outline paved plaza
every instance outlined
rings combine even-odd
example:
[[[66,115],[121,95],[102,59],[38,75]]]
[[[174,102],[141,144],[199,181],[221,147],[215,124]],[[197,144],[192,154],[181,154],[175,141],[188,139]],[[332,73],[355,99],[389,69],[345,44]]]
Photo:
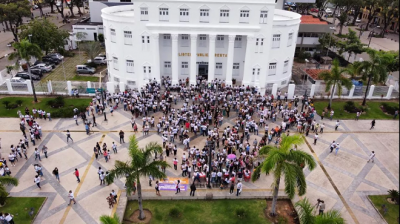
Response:
[[[93,128],[93,133],[86,135],[82,122],[77,126],[73,119],[54,119],[50,121],[38,120],[42,127],[43,137],[36,145],[39,149],[45,144],[48,148],[48,159],[42,157],[42,161],[36,161],[33,153],[34,147],[30,143],[28,160],[20,159],[15,167],[10,167],[13,176],[17,177],[20,182],[18,186],[10,188],[11,196],[39,196],[48,197],[34,223],[98,223],[101,215],[106,214],[110,216],[116,209],[109,209],[106,198],[112,189],[120,193],[124,188],[124,180],[120,179],[110,186],[100,185],[97,171],[100,166],[105,171],[112,168],[115,160],[127,161],[128,157],[127,149],[128,143],[119,144],[118,132],[122,129],[125,133],[125,141],[128,142],[128,137],[134,133],[130,123],[131,114],[118,108],[113,115],[107,114],[108,122],[104,122],[102,116],[97,117],[98,126]],[[349,223],[384,223],[366,198],[368,194],[386,194],[388,189],[399,189],[399,141],[398,137],[399,127],[398,121],[386,120],[377,122],[375,129],[370,130],[370,120],[352,120],[342,121],[338,131],[334,130],[334,121],[324,120],[326,127],[317,144],[313,145],[313,133],[306,137],[308,144],[300,145],[300,149],[312,154],[318,163],[317,168],[311,172],[306,170],[307,184],[307,192],[305,196],[313,203],[319,198],[325,201],[326,209],[334,208],[340,211]],[[2,150],[2,157],[6,158],[10,151],[10,145],[18,142],[22,137],[17,118],[0,118],[0,134]],[[272,177],[262,175],[260,179],[253,183],[245,181],[243,193],[240,197],[268,196],[272,195],[271,189]],[[106,163],[102,155],[97,161],[92,150],[97,141],[102,145],[105,141],[110,149],[112,142],[116,142],[118,146],[118,154],[111,154],[111,161]],[[143,137],[142,132],[136,133],[140,148],[152,141],[156,141],[162,144],[161,136],[156,131],[152,131],[149,135]],[[206,193],[211,191],[216,198],[233,197],[228,190],[215,189],[211,190],[197,188],[196,197],[204,198]],[[150,187],[146,178],[142,178],[143,194],[144,199],[161,199],[155,194],[154,185]],[[35,173],[33,164],[38,163],[43,166],[44,177],[41,183],[43,189],[39,190],[33,181]],[[189,198],[189,191],[182,191],[177,197],[173,191],[161,191],[162,198]],[[202,148],[205,142],[205,137],[195,136],[191,133],[191,144]],[[329,152],[329,144],[334,140],[340,143],[341,148],[337,155]],[[72,206],[67,206],[69,189],[75,193],[77,204]],[[230,117],[224,120],[222,127],[233,126],[237,114],[233,113]],[[176,170],[169,168],[165,173],[170,177],[179,177],[181,173],[180,169]],[[55,167],[59,168],[61,183],[57,181],[51,172]],[[178,148],[177,160],[181,159],[184,145],[176,141]],[[375,151],[376,155],[375,163],[367,163],[368,157],[371,151]],[[76,167],[80,171],[81,182],[77,183],[73,172]],[[73,142],[67,143],[65,132],[69,128]],[[259,136],[251,135],[250,142],[256,138],[260,141],[264,131],[260,131]],[[174,156],[165,157],[172,167]],[[141,130],[141,118],[137,118],[138,129]],[[280,195],[284,195],[283,189],[284,185],[282,180]],[[151,115],[157,118],[161,116],[159,112]],[[296,195],[294,202],[301,199]],[[276,126],[269,123],[270,128]],[[279,118],[276,124],[281,124]],[[291,132],[296,132],[292,127]]]

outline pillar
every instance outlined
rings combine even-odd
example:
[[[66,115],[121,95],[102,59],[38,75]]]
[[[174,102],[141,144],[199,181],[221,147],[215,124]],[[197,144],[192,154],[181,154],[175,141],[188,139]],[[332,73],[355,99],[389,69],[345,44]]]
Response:
[[[294,99],[295,84],[289,84],[288,87],[288,99]]]
[[[154,62],[152,74],[153,74],[152,77],[150,77],[153,81],[154,77],[159,83],[161,79],[160,64],[160,60],[159,43],[159,34],[157,33],[152,35],[153,39],[153,46],[152,48],[153,52]]]
[[[107,91],[112,94],[115,93],[115,89],[114,82],[108,82],[106,83]]]
[[[87,88],[91,88],[91,82],[89,81],[87,81]]]
[[[369,90],[367,98],[370,99],[372,98],[375,86],[376,85],[371,85]]]
[[[314,84],[311,85],[310,95],[308,96],[313,97],[315,93],[315,91],[316,85]]]
[[[47,83],[48,89],[48,93],[52,93],[53,91],[52,87],[52,83],[50,79]]]
[[[172,70],[172,84],[178,84],[178,77],[179,67],[178,62],[179,64],[178,55],[178,34],[171,34],[172,42],[172,58],[171,62]]]
[[[5,81],[7,86],[8,92],[8,93],[12,93],[13,91],[13,90],[10,79],[6,79]]]
[[[276,99],[278,87],[278,84],[273,84],[272,91],[272,93],[275,97]]]
[[[119,84],[120,92],[125,92],[126,88],[126,87],[124,82],[120,82]]]
[[[386,99],[390,99],[393,91],[394,87],[393,85],[390,85],[386,96]]]
[[[252,66],[251,57],[254,52],[254,48],[253,50],[254,44],[254,36],[247,35],[246,51],[245,54],[244,71],[242,83],[242,85],[249,85],[251,81],[252,77]],[[261,89],[265,89],[265,83],[261,83],[263,84],[259,85]]]
[[[191,44],[190,61],[190,75],[189,82],[190,80],[190,85],[194,85],[196,84],[197,66],[196,62],[197,58],[197,34],[191,34],[190,36],[191,40]]]
[[[30,80],[26,80],[25,82],[27,86],[28,92],[28,93],[33,94],[33,92],[32,85]]]
[[[71,96],[72,86],[71,81],[67,81],[67,92],[68,90],[67,94],[70,96]]]
[[[229,35],[228,51],[227,56],[227,61],[226,76],[225,75],[226,82],[225,80],[226,85],[232,85],[232,79],[233,65],[234,47],[234,43],[236,35]]]
[[[349,99],[351,99],[353,97],[355,89],[355,85],[352,85],[351,90],[350,88]]]
[[[208,74],[208,82],[211,82],[213,79],[214,81],[215,71],[215,65],[216,67],[215,60],[215,45],[216,35],[209,35],[209,49]]]
[[[0,72],[0,83],[3,83],[3,76],[1,75],[3,75],[1,71]]]

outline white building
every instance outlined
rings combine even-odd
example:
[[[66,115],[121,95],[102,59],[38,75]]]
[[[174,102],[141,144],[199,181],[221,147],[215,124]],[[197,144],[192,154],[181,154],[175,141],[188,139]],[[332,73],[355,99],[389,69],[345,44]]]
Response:
[[[249,0],[245,2],[234,0],[204,1],[200,2],[188,0],[169,0],[165,1],[155,0],[139,1],[133,0],[133,5],[115,6],[102,9],[103,28],[105,39],[107,59],[111,60],[109,64],[110,81],[118,83],[124,83],[130,87],[139,87],[154,78],[160,80],[161,76],[169,76],[175,84],[180,79],[188,78],[193,85],[196,81],[196,75],[207,76],[208,80],[219,79],[225,80],[228,85],[232,84],[232,78],[245,85],[254,85],[264,88],[271,85],[286,86],[290,80],[298,30],[300,23],[300,15],[289,11],[280,10],[275,8],[275,0]]]

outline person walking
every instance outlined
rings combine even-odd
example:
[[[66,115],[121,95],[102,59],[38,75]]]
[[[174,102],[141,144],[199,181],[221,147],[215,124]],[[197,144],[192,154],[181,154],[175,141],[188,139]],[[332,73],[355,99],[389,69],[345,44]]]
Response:
[[[181,193],[180,192],[180,180],[178,180],[176,186],[176,193],[175,194]]]
[[[120,143],[125,143],[124,140],[124,133],[121,129],[119,133],[120,139]]]
[[[360,116],[360,112],[357,112],[356,117],[356,119],[354,120],[358,121]]]
[[[86,134],[89,135],[90,131],[88,123],[85,123],[85,126]]]
[[[55,168],[52,172],[54,176],[55,174],[55,176],[59,183],[60,181],[58,168],[56,166]]]
[[[34,179],[34,183],[36,183],[36,184],[40,190],[41,188],[40,183],[40,179],[39,175],[36,175]]]
[[[74,198],[74,194],[73,194],[72,190],[70,190],[68,195],[69,199],[69,202],[68,206],[71,205],[71,202],[75,202],[73,203],[76,204],[76,202]]]
[[[336,144],[335,140],[331,143],[330,148],[330,152],[331,154],[333,150],[336,146]]]
[[[337,120],[335,126],[335,130],[336,132],[340,124],[339,120]]]
[[[234,190],[234,183],[232,182],[230,186],[230,194],[233,194]]]
[[[44,145],[43,145],[42,150],[43,154],[44,152],[45,158],[48,158],[47,154],[47,150],[48,148]]]
[[[71,137],[70,131],[68,129],[66,132],[67,138],[67,142],[68,144],[68,140],[71,139],[72,142],[73,140]]]
[[[369,160],[367,162],[368,164],[371,160],[372,163],[374,163],[374,160],[375,154],[373,150],[369,157]]]
[[[73,174],[76,176],[78,184],[79,182],[80,184],[79,172],[77,168],[75,168],[75,170]]]
[[[337,143],[335,149],[335,156],[336,156],[340,148],[339,143]]]
[[[241,181],[238,181],[237,186],[237,195],[235,196],[239,196],[240,192],[241,194],[242,189],[242,185]]]
[[[174,169],[175,170],[177,170],[178,159],[177,161],[176,157],[173,161]]]
[[[334,114],[334,110],[331,110],[330,113],[330,120],[332,120]]]
[[[114,154],[117,154],[117,146],[113,141],[112,146],[112,148],[114,152]]]
[[[112,194],[114,201],[112,202],[117,203],[117,197],[118,197],[116,192],[113,190],[112,190],[111,194]]]
[[[93,121],[92,127],[96,127],[95,126],[97,127],[96,119],[94,113],[92,117],[94,118],[92,119]]]
[[[317,142],[319,135],[318,137],[318,133],[317,132],[314,136],[314,144],[315,146]]]
[[[100,175],[100,185],[105,185],[105,175],[103,171]]]
[[[396,110],[394,115],[393,118],[394,119],[396,119],[399,113],[399,112],[400,111]]]
[[[322,134],[325,126],[323,122],[320,126],[320,133]]]
[[[110,194],[106,199],[109,205],[110,210],[112,208],[114,203],[114,199],[112,193],[110,193]]]
[[[375,119],[373,121],[372,119],[371,126],[370,130],[374,128],[376,122]]]
[[[320,202],[319,205],[319,215],[323,215],[325,209],[325,205],[323,200],[318,201]]]
[[[38,158],[39,160],[40,161],[41,161],[40,152],[36,147],[34,152],[35,154],[35,162]]]
[[[194,196],[196,190],[196,186],[195,186],[194,182],[193,182],[190,187],[191,192],[190,190],[190,196]]]
[[[156,193],[156,195],[161,196],[160,194],[159,187],[159,181],[156,181],[155,187]]]

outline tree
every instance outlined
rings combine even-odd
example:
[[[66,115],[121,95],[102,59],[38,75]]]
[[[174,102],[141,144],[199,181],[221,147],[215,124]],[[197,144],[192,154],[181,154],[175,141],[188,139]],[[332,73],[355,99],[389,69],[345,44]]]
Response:
[[[261,172],[267,174],[273,173],[274,177],[274,180],[272,184],[273,192],[273,198],[272,207],[270,212],[271,216],[276,216],[276,205],[278,197],[279,186],[281,178],[284,176],[285,188],[285,192],[290,199],[294,197],[296,188],[300,196],[305,194],[307,185],[303,171],[304,166],[307,165],[310,171],[316,167],[316,163],[311,155],[300,150],[292,150],[293,145],[300,145],[305,141],[299,134],[288,136],[283,134],[279,148],[275,146],[266,145],[260,149],[259,154],[266,156],[263,162],[255,170],[252,175],[252,182],[256,181]]]
[[[329,48],[335,46],[336,44],[336,38],[332,37],[333,36],[329,33],[326,33],[319,37],[319,41],[318,39],[321,49],[321,53],[325,47],[327,49],[327,53],[329,52]]]
[[[38,102],[35,90],[33,81],[32,81],[30,65],[30,61],[32,57],[39,58],[43,55],[42,54],[40,47],[38,45],[31,43],[26,39],[24,39],[20,41],[22,42],[17,42],[13,44],[13,46],[16,50],[17,51],[11,53],[8,57],[9,61],[10,60],[18,59],[16,61],[16,66],[20,66],[20,61],[21,59],[25,60],[30,78],[35,103],[36,102]]]
[[[352,85],[351,81],[347,78],[343,76],[347,71],[348,70],[339,67],[339,63],[338,59],[334,59],[332,65],[333,65],[331,70],[329,71],[324,71],[320,73],[319,74],[319,78],[323,79],[326,85],[326,90],[324,91],[330,91],[330,99],[328,107],[329,110],[331,108],[332,102],[333,97],[336,86],[337,86],[338,91],[338,95],[340,96],[342,92],[342,86],[346,87],[346,88],[350,89]]]
[[[38,6],[38,8],[40,12],[41,17],[45,16],[44,15],[42,7],[42,1],[40,0],[33,0],[33,3]]]
[[[321,18],[323,14],[324,10],[326,6],[329,2],[329,0],[316,0],[316,6],[319,10],[318,14],[318,18]]]
[[[366,106],[366,98],[372,81],[375,83],[382,82],[386,81],[388,69],[387,66],[395,59],[390,56],[392,55],[387,54],[384,52],[380,52],[369,48],[365,51],[367,52],[369,56],[369,60],[368,61],[366,60],[362,62],[359,69],[362,71],[363,77],[362,75],[363,80],[368,80],[367,83],[365,94],[363,101],[362,106]]]
[[[104,36],[101,32],[99,35],[98,33],[98,39],[100,43],[104,43]]]
[[[103,215],[99,217],[101,224],[119,224],[121,223],[119,218],[115,213],[114,216]]]
[[[101,44],[99,42],[93,41],[88,41],[90,42],[86,42],[81,45],[82,49],[87,55],[91,60],[91,62],[94,62],[94,58],[99,54],[102,52]]]
[[[366,10],[368,10],[368,21],[365,27],[365,31],[368,31],[368,28],[373,18],[374,19],[380,11],[381,10],[378,5],[378,1],[376,0],[365,0]]]
[[[60,14],[63,21],[64,22],[66,22],[64,14],[64,2],[66,1],[62,0],[57,1],[57,2],[55,5],[54,3],[55,0],[51,0],[49,1],[53,1],[53,3],[56,7],[57,10],[59,14]],[[58,4],[59,3],[61,4]]]
[[[9,194],[6,189],[5,185],[10,185],[17,186],[18,184],[18,179],[10,176],[1,176],[0,179],[0,205],[4,205],[6,202],[7,198]]]
[[[22,25],[24,16],[25,17],[31,17],[31,5],[28,0],[22,0],[18,1],[15,1],[2,4],[0,4],[0,20],[8,24],[9,28],[13,34],[15,41],[18,42],[18,32],[20,25]]]
[[[342,218],[340,212],[336,210],[333,210],[325,211],[323,215],[315,215],[316,211],[316,206],[312,206],[308,200],[307,198],[304,199],[299,201],[295,203],[295,206],[298,212],[299,218],[300,223],[315,224],[344,224],[345,222],[344,218]]]
[[[162,153],[162,146],[155,142],[152,142],[146,145],[144,149],[139,149],[137,140],[134,134],[130,138],[129,148],[128,148],[130,159],[131,160],[126,162],[118,161],[120,160],[115,161],[115,165],[114,169],[110,170],[109,174],[106,178],[107,183],[109,184],[113,183],[114,179],[117,178],[126,177],[126,186],[127,194],[130,195],[133,189],[135,181],[137,185],[138,201],[140,213],[139,218],[141,220],[145,219],[145,215],[143,211],[142,198],[142,192],[140,180],[140,177],[150,175],[158,179],[165,178],[166,174],[160,171],[159,167],[171,167],[166,161],[153,161],[153,153]]]
[[[338,18],[339,22],[339,32],[338,34],[339,36],[342,35],[342,30],[345,23],[347,22],[348,18],[347,12],[342,12]]]
[[[356,54],[355,55],[363,53],[365,50],[364,46],[366,46],[366,45],[362,43],[360,39],[358,37],[355,31],[350,28],[349,27],[349,32],[346,36],[346,44],[345,51],[349,53],[349,55],[347,61],[349,61],[349,59],[352,53]]]
[[[359,78],[361,77],[361,72],[360,70],[361,62],[357,61],[354,62],[349,64],[348,65],[346,68],[347,73],[351,76],[352,79]]]
[[[379,3],[380,8],[381,6],[381,10],[380,15],[383,16],[383,28],[380,35],[383,37],[384,37],[385,30],[387,30],[389,24],[396,18],[398,18],[399,14],[399,2],[396,0],[381,0]]]
[[[19,35],[20,39],[27,39],[31,34],[30,41],[36,44],[44,51],[46,55],[50,50],[54,49],[58,51],[60,48],[64,48],[64,39],[68,38],[69,34],[66,30],[62,29],[58,29],[58,27],[53,23],[46,19],[37,19],[32,21],[28,24],[21,26],[21,31]]]

